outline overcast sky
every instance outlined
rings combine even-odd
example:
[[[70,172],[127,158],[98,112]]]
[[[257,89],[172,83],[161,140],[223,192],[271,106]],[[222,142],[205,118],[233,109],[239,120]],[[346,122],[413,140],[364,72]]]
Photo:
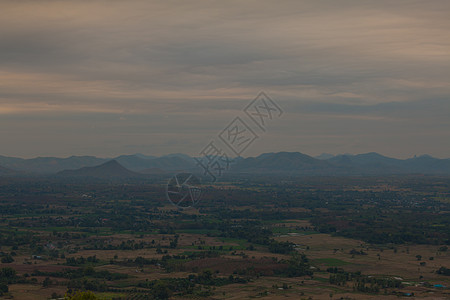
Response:
[[[266,133],[255,130],[259,137],[242,156],[251,156],[266,152],[295,151],[315,155],[325,152],[334,154],[376,152],[393,157],[404,158],[427,153],[437,157],[450,158],[450,1],[362,1],[242,1],[2,1],[0,5],[0,155],[26,157],[47,156],[94,155],[105,157],[136,153],[156,155],[179,152],[195,155],[236,116],[243,116],[242,109],[263,90],[282,107],[285,114],[269,124]]]

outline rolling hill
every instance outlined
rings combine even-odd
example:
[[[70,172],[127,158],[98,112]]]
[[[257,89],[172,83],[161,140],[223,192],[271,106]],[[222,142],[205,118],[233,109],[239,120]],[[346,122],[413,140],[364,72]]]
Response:
[[[396,174],[406,172],[402,166],[402,160],[387,157],[374,152],[369,153],[354,155],[339,155],[326,160],[330,163],[336,167],[336,171],[340,174]]]
[[[323,174],[334,167],[329,162],[313,158],[313,157],[297,152],[280,152],[278,153],[266,153],[254,158],[248,158],[238,161],[232,169],[232,172],[247,173],[263,172],[272,173],[294,173]]]
[[[84,167],[79,169],[73,170],[68,170],[62,171],[57,174],[58,176],[67,177],[84,177],[88,178],[111,179],[134,178],[142,177],[142,174],[136,173],[131,171],[127,169],[121,165],[115,160],[111,160],[98,166],[92,167]]]
[[[306,175],[377,175],[424,174],[430,175],[450,174],[450,159],[438,159],[427,155],[404,160],[387,157],[374,152],[364,154],[352,155],[339,155],[324,159],[315,158],[298,152],[280,152],[278,153],[266,153],[254,158],[248,158],[238,161],[231,171],[238,173],[252,173],[281,174],[279,173]]]
[[[450,174],[450,159],[440,159],[425,155],[404,160],[391,158],[373,152],[371,153],[352,155],[339,155],[327,160],[329,162],[338,168],[338,173],[343,174],[381,175],[390,174]]]
[[[26,173],[45,174],[54,174],[66,170],[72,170],[87,167],[92,167],[97,166],[111,160],[111,158],[100,158],[92,156],[72,156],[67,158],[47,157],[39,157],[30,159],[26,159],[13,157],[0,156],[0,164],[6,168],[21,171]],[[195,166],[195,161],[189,156],[182,154],[173,154],[160,157],[156,157],[139,154],[133,155],[123,155],[112,158],[126,168],[132,171],[138,172],[143,170],[159,168],[165,171],[184,170],[192,170]]]
[[[92,156],[72,156],[67,158],[45,157],[40,157],[29,159],[10,157],[0,156],[0,164],[7,168],[29,173],[48,174],[53,174],[63,170],[70,169],[75,169],[83,167],[94,166],[98,165],[107,161],[107,159],[99,158]]]

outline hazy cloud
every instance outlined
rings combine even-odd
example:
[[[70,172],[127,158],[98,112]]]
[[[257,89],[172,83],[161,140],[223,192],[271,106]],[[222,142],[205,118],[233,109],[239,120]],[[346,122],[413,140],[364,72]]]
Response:
[[[375,151],[401,157],[427,153],[441,157],[450,157],[449,103],[450,89],[450,3],[446,1],[409,1],[233,1],[1,1],[0,6],[0,124],[1,154],[18,156],[92,154],[101,156],[137,152],[152,154],[179,152],[196,153],[260,91],[265,90],[285,108],[286,114],[247,154],[285,150],[300,151],[308,154]]]

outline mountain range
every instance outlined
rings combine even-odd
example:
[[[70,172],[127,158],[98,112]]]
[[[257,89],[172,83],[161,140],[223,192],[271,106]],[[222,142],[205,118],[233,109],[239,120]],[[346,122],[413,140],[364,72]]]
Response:
[[[142,155],[143,154],[136,154],[134,155],[123,155],[113,158],[100,158],[92,156],[72,156],[67,158],[47,157],[39,157],[30,159],[26,159],[13,157],[0,156],[0,166],[7,169],[29,173],[46,174],[54,174],[66,170],[73,170],[85,167],[92,167],[100,165],[113,159],[126,168],[132,171],[142,171],[154,169],[160,169],[168,171],[191,169],[195,168],[195,161],[187,155],[183,154],[172,154],[159,157]]]
[[[397,159],[384,156],[374,152],[370,153],[354,155],[347,154],[334,156],[329,154],[324,154],[316,158],[297,152],[280,152],[276,153],[265,153],[255,157],[232,159],[230,174],[260,174],[325,175],[382,175],[405,174],[421,174],[450,175],[450,159],[438,159],[427,155],[406,159]],[[28,159],[0,156],[0,176],[27,174],[55,174],[59,176],[78,176],[104,178],[139,177],[145,174],[170,174],[180,172],[199,172],[203,171],[196,165],[194,158],[184,154],[172,154],[159,157],[136,154],[134,155],[124,155],[113,158],[99,158],[92,156],[72,156],[67,158],[43,157]]]

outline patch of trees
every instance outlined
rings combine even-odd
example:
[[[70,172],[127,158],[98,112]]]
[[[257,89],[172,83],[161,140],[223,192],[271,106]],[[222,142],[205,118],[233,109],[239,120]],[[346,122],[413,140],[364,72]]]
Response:
[[[160,259],[156,259],[154,258],[150,259],[139,256],[134,259],[129,259],[122,261],[112,261],[113,264],[132,266],[137,266],[142,267],[146,265],[159,265],[163,268],[170,268],[172,264],[177,264],[189,261],[199,259],[220,257],[220,253],[217,251],[209,250],[207,251],[198,251],[194,252],[184,255],[165,255]]]
[[[355,239],[359,239],[372,244],[385,244],[389,243],[398,244],[412,243],[417,244],[450,244],[450,236],[448,216],[441,214],[437,214],[433,211],[425,208],[421,211],[401,210],[395,210],[387,206],[383,208],[358,208],[357,213],[352,209],[342,212],[332,211],[326,214],[314,215],[311,221],[317,231],[324,233],[328,233]],[[441,226],[434,226],[437,224]]]
[[[227,237],[231,238],[244,239],[251,243],[263,245],[268,247],[269,251],[273,253],[286,254],[291,253],[294,249],[295,244],[288,242],[279,242],[271,238],[273,232],[262,225],[260,221],[243,221],[245,222],[235,223],[224,222],[221,228],[222,233],[219,235],[222,237]]]
[[[0,232],[0,245],[5,246],[17,246],[30,244],[30,243],[39,241],[37,240],[39,239],[33,235],[35,234],[28,232],[24,233],[24,232],[13,231],[9,231],[5,233]]]
[[[232,223],[224,222],[221,228],[221,237],[227,237],[240,239],[244,239],[252,243],[264,245],[270,245],[269,237],[273,234],[270,230],[264,227],[260,222],[256,221],[244,221],[239,223]]]
[[[238,276],[231,275],[227,277],[221,277],[215,276],[210,270],[206,270],[197,275],[193,274],[183,278],[166,278],[157,280],[141,282],[137,286],[141,288],[147,288],[151,290],[150,292],[154,299],[167,299],[172,295],[184,296],[205,297],[212,295],[211,288],[213,286],[220,286],[239,283],[244,284],[249,281]]]
[[[268,248],[271,253],[286,254],[288,254],[295,250],[294,248],[295,244],[287,241],[285,242],[279,242],[275,240],[271,239],[273,240],[270,240],[269,246]]]
[[[98,279],[79,278],[81,279],[71,279],[68,283],[67,288],[68,286],[68,292],[70,293],[75,290],[83,290],[94,291],[103,292],[108,290],[107,286],[105,282],[97,280]]]
[[[36,270],[30,275],[35,276],[46,276],[60,278],[77,279],[85,277],[88,277],[109,280],[107,281],[124,279],[128,278],[128,274],[118,273],[113,273],[106,270],[96,271],[93,267],[89,266],[88,267],[75,269],[64,269],[63,271],[55,272],[45,272]]]
[[[6,254],[2,255],[1,259],[1,263],[10,263],[14,262],[14,260],[11,254]]]
[[[69,266],[76,266],[83,265],[89,263],[94,264],[100,262],[100,260],[94,255],[95,256],[90,256],[86,258],[85,258],[82,256],[77,258],[73,257],[66,258],[66,262],[65,264]]]
[[[18,278],[14,269],[7,267],[8,268],[4,268],[0,269],[0,296],[1,296],[8,292],[9,289],[8,284],[11,284],[16,282]]]
[[[66,300],[97,300],[99,299],[93,292],[89,291],[74,291],[76,292],[66,293],[66,294],[64,298]],[[61,298],[57,296],[59,295],[55,295],[51,297],[54,298]]]
[[[133,240],[122,241],[121,243],[117,245],[110,244],[105,244],[105,240],[99,240],[94,242],[94,241],[87,246],[82,247],[85,250],[135,250],[147,248],[154,248],[155,246],[145,242],[144,241],[136,242]]]
[[[289,277],[298,277],[307,275],[312,276],[313,272],[309,263],[309,260],[304,253],[301,254],[296,252],[294,252],[291,257],[288,261],[288,267],[286,271],[286,275]]]
[[[442,267],[435,272],[438,274],[444,275],[446,276],[450,276],[450,268]]]
[[[347,282],[353,282],[353,289],[360,292],[367,293],[379,293],[380,289],[391,288],[397,288],[402,287],[401,281],[399,280],[388,278],[377,278],[372,276],[362,275],[361,272],[347,272],[340,268],[328,268],[327,272],[331,273],[329,279],[329,283],[334,285],[343,286],[347,285]]]
[[[349,251],[349,254],[354,255],[367,255],[367,253],[362,250],[358,251],[358,250],[353,249]]]

